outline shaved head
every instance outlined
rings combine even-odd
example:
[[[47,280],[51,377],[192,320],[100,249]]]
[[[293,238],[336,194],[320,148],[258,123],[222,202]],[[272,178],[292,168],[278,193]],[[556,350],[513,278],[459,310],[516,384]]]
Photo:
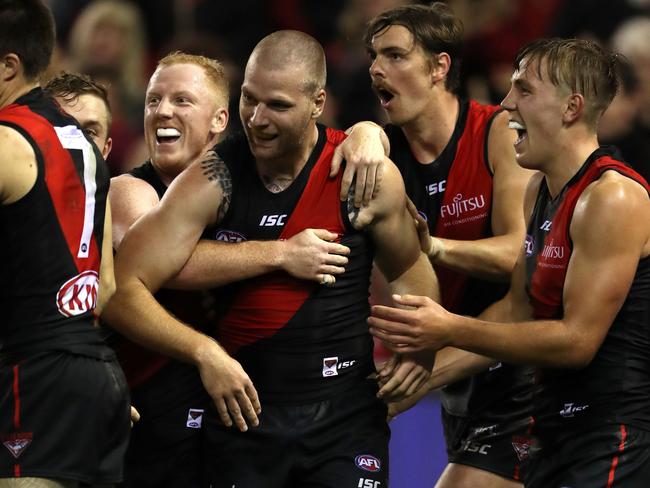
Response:
[[[308,34],[299,31],[289,30],[281,30],[273,33],[262,39],[254,49],[249,59],[247,66],[256,63],[261,65],[270,70],[281,70],[287,67],[302,67],[304,91],[309,95],[325,88],[326,76],[326,68],[325,55],[322,47],[318,41]]]

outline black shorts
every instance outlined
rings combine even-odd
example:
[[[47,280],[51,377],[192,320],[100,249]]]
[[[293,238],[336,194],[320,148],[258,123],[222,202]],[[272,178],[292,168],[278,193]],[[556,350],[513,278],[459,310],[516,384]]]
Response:
[[[566,435],[559,439],[555,439],[552,445],[537,444],[533,448],[525,470],[525,488],[580,488],[585,487],[630,488],[647,488],[650,484],[650,432],[625,425],[610,425],[600,428]]]
[[[133,427],[126,459],[126,468],[123,486],[131,488],[197,488],[202,486],[202,426],[203,414],[208,397],[203,387],[196,367],[172,361],[145,383],[132,390],[131,394],[133,406],[139,411],[141,418]]]
[[[107,484],[121,481],[123,473],[123,461],[129,437],[130,424],[129,397],[125,378],[116,359],[100,359],[63,352],[48,352],[28,357],[17,364],[0,363],[0,473],[0,477],[35,477],[70,480],[94,484]]]
[[[449,414],[443,408],[441,414],[449,462],[471,466],[481,470],[490,472],[511,480],[518,481],[522,480],[522,462],[526,459],[530,445],[529,427],[518,427],[491,422],[479,421]]]
[[[388,481],[388,445],[390,434],[386,419],[387,410],[384,404],[376,398],[376,386],[369,381],[353,391],[343,393],[333,399],[304,405],[263,405],[259,426],[241,434],[236,428],[225,428],[219,423],[215,409],[206,412],[207,476],[212,488],[317,488],[386,488]]]

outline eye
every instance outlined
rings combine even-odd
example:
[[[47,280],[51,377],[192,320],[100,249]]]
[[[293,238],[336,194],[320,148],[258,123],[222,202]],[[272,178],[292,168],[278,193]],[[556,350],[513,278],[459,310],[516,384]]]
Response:
[[[88,135],[88,136],[92,138],[97,136],[97,131],[93,129],[87,128],[82,130],[84,131],[84,133]]]
[[[152,97],[147,98],[146,104],[149,106],[153,106],[158,104],[160,102],[160,98],[155,96],[150,96]]]

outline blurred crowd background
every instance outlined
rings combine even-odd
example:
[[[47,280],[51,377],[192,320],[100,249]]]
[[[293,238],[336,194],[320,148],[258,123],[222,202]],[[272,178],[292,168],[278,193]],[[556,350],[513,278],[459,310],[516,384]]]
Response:
[[[362,40],[366,22],[381,11],[401,4],[418,3],[400,0],[48,0],[57,21],[58,48],[48,76],[63,70],[84,72],[108,84],[114,116],[112,132],[114,144],[109,163],[113,174],[120,174],[145,160],[142,133],[143,103],[147,80],[159,58],[176,49],[219,59],[226,67],[232,81],[230,130],[237,130],[239,123],[237,106],[243,70],[248,54],[262,37],[276,29],[296,29],[310,33],[324,45],[328,60],[328,103],[322,122],[343,129],[357,121],[367,119],[382,122],[381,108],[370,89],[369,60]],[[650,0],[447,0],[464,24],[466,36],[461,94],[484,102],[499,103],[507,91],[515,53],[527,42],[536,38],[551,36],[590,38],[626,56],[631,65],[622,74],[624,86],[600,126],[601,142],[619,146],[626,160],[634,164],[646,177],[650,176],[650,31]]]

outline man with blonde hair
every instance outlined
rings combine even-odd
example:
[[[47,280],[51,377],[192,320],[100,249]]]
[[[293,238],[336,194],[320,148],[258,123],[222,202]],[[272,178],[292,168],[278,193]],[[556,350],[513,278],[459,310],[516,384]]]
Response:
[[[475,319],[453,314],[425,297],[404,296],[396,298],[399,305],[415,307],[409,311],[376,306],[370,321],[372,332],[394,351],[403,352],[452,346],[468,351],[469,362],[486,367],[496,360],[537,366],[536,387],[533,397],[533,442],[520,444],[521,454],[528,458],[524,472],[526,488],[571,487],[645,487],[650,476],[650,331],[648,321],[650,314],[650,185],[619,158],[614,147],[599,147],[596,132],[599,119],[617,92],[617,58],[590,41],[572,39],[542,39],[525,46],[516,57],[511,89],[502,103],[518,136],[514,144],[519,165],[536,171],[527,188],[524,206],[528,227],[508,294]]]

